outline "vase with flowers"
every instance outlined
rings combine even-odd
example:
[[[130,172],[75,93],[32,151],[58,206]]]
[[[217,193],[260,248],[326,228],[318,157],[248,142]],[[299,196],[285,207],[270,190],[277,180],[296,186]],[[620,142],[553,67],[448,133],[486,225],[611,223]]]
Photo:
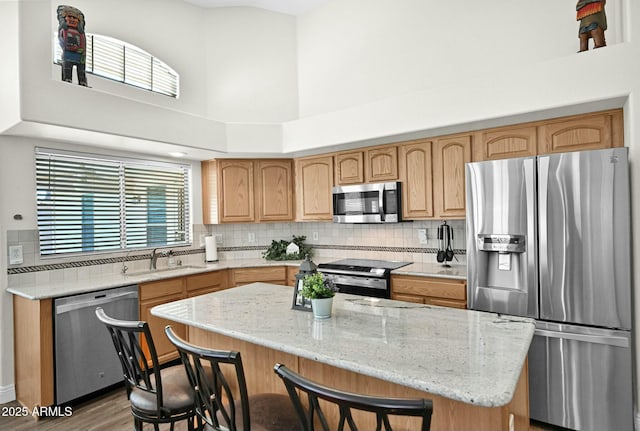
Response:
[[[303,287],[301,293],[303,296],[311,300],[314,317],[318,319],[323,319],[331,317],[333,298],[338,290],[332,280],[325,278],[321,272],[315,272],[304,277],[303,282]]]

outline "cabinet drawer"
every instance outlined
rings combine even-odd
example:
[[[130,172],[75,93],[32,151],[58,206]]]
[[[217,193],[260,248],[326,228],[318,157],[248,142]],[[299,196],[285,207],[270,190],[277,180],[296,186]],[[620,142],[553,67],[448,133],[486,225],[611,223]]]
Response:
[[[466,282],[463,280],[459,280],[436,278],[412,276],[406,276],[396,275],[392,277],[392,294],[400,294],[415,295],[461,301],[466,301]]]
[[[149,299],[158,298],[170,295],[179,295],[184,294],[184,278],[172,278],[174,279],[169,279],[140,284],[139,289],[139,300],[142,301]]]
[[[227,287],[227,270],[220,270],[222,271],[217,271],[193,275],[186,277],[186,286],[187,292],[208,288],[214,288],[223,289]]]
[[[287,277],[286,272],[286,266],[275,266],[273,267],[266,267],[244,268],[233,269],[233,284],[235,285],[252,283],[253,282],[280,282],[281,284],[285,282]]]

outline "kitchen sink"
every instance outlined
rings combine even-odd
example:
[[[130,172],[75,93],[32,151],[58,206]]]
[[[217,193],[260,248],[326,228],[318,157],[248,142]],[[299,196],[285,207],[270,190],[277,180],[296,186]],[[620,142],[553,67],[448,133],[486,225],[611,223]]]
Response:
[[[152,274],[169,272],[182,270],[193,269],[204,269],[204,266],[188,265],[183,265],[170,268],[164,268],[145,270],[138,271],[132,272],[127,272],[124,276],[133,276],[148,275]]]

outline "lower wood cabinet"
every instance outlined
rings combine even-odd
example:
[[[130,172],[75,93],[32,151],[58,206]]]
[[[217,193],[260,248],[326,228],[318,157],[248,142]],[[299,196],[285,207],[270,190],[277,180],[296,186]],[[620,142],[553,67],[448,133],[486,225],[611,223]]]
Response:
[[[185,278],[181,277],[139,284],[140,315],[138,319],[148,322],[150,330],[158,357],[159,363],[164,363],[178,358],[178,353],[174,346],[169,341],[164,332],[165,326],[170,324],[178,335],[183,338],[186,338],[186,326],[164,319],[162,319],[151,314],[151,309],[158,305],[186,298]],[[141,343],[145,354],[149,354],[147,342],[143,340]]]
[[[226,289],[229,287],[227,276],[228,272],[224,269],[219,271],[211,272],[193,275],[186,277],[186,285],[187,297],[191,297]]]
[[[396,300],[465,309],[467,308],[466,295],[466,280],[404,275],[392,275],[391,280],[391,298]]]
[[[286,285],[291,286],[295,286],[296,279],[296,275],[297,275],[299,271],[299,267],[297,266],[287,266],[286,268],[287,280]]]
[[[234,287],[255,282],[262,282],[283,285],[287,285],[287,272],[285,266],[272,266],[268,267],[259,267],[237,268],[230,270],[230,285]]]

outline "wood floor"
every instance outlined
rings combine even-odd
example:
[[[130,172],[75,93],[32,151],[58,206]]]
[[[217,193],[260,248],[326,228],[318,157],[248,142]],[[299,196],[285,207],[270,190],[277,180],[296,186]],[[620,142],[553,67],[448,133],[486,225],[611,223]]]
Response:
[[[133,430],[133,423],[129,405],[124,388],[119,388],[86,402],[72,406],[72,415],[65,417],[43,418],[36,422],[31,416],[26,417],[22,416],[5,417],[6,413],[11,412],[11,407],[21,407],[17,402],[13,402],[0,405],[1,412],[0,421],[0,430],[25,431],[116,431]],[[530,431],[563,431],[564,429],[532,421]],[[181,431],[186,430],[186,424],[180,424],[183,426],[176,426],[176,430]],[[145,431],[154,429],[151,425],[146,424]],[[169,426],[162,426],[161,430],[168,430]]]

